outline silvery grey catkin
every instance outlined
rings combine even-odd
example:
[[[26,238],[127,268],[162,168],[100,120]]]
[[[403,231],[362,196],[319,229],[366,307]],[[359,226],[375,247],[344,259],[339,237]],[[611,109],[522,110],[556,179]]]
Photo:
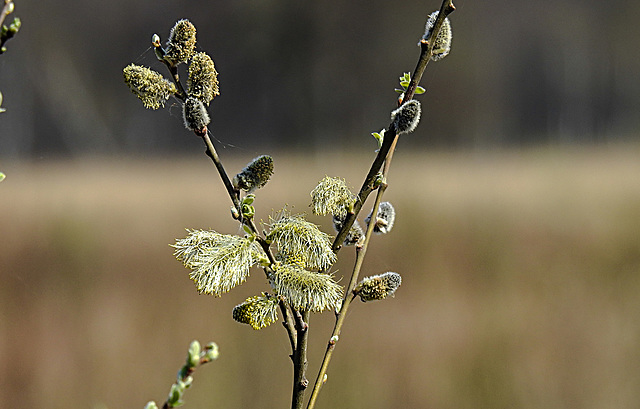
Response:
[[[418,100],[411,100],[406,102],[398,108],[392,112],[391,119],[395,126],[397,134],[410,133],[416,128],[420,120],[421,112],[421,106]]]
[[[451,25],[449,19],[445,18],[436,38],[433,46],[431,60],[436,61],[443,58],[449,54],[451,47],[452,34]],[[422,39],[426,41],[429,41],[436,21],[440,11],[435,11],[430,14],[427,20],[425,28],[425,32]]]
[[[193,97],[188,97],[183,104],[183,114],[184,124],[187,129],[194,131],[197,135],[202,135],[206,133],[206,127],[210,122],[210,118],[204,105],[201,101]]]

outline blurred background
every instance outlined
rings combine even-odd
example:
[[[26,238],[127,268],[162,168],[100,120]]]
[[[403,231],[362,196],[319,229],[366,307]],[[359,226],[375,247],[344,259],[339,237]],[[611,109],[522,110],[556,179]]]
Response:
[[[274,156],[276,174],[258,194],[256,218],[264,220],[286,205],[295,212],[308,212],[309,192],[324,175],[345,177],[352,190],[358,190],[374,156],[375,142],[370,134],[388,125],[390,111],[395,107],[397,78],[415,67],[425,19],[440,3],[363,1],[306,3],[289,0],[187,1],[32,2],[16,0],[14,16],[22,18],[22,28],[0,57],[0,86],[6,110],[0,118],[0,195],[0,407],[142,408],[149,399],[163,402],[192,339],[220,344],[220,359],[198,370],[186,398],[187,407],[289,407],[292,371],[285,331],[277,324],[258,332],[231,320],[232,307],[267,288],[263,273],[256,269],[246,284],[218,299],[198,295],[188,273],[173,257],[170,245],[189,228],[210,228],[226,234],[241,233],[229,214],[230,203],[200,140],[183,129],[180,106],[174,99],[158,112],[145,109],[122,81],[122,68],[132,62],[164,72],[149,46],[155,32],[164,40],[177,19],[188,18],[198,27],[198,48],[213,55],[222,93],[211,104],[212,129],[222,159],[231,175],[260,153]],[[373,239],[364,269],[366,276],[392,270],[402,274],[404,283],[393,300],[354,305],[347,320],[317,408],[637,408],[640,401],[640,85],[638,49],[640,4],[618,1],[501,2],[461,0],[452,16],[453,40],[451,56],[429,66],[423,79],[422,122],[415,132],[400,139],[385,198],[393,202],[399,215],[392,234]],[[334,320],[331,312],[311,316],[309,376],[313,380]],[[335,268],[337,278],[350,271],[355,255],[346,248]],[[309,216],[330,233],[329,219]]]

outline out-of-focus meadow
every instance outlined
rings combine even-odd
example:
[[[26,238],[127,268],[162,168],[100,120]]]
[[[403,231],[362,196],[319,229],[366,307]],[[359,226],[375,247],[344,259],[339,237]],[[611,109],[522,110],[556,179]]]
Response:
[[[399,149],[394,158],[386,198],[395,204],[398,217],[392,234],[374,238],[365,265],[365,274],[398,271],[404,280],[394,299],[357,305],[350,312],[319,400],[319,408],[634,408],[640,403],[640,149],[633,145],[474,153],[428,153]],[[224,233],[240,232],[229,214],[229,201],[210,161],[203,155],[194,158],[142,160],[133,156],[76,160],[2,163],[7,177],[0,185],[0,284],[0,406],[15,408],[142,408],[149,399],[163,401],[192,339],[220,344],[220,360],[199,369],[186,398],[187,408],[288,408],[292,373],[285,331],[279,324],[257,332],[232,320],[230,310],[244,299],[267,289],[263,272],[255,270],[246,284],[219,298],[198,295],[187,271],[173,258],[170,243],[186,234],[184,228],[212,228]],[[286,204],[295,212],[308,211],[309,192],[324,175],[343,176],[357,190],[372,157],[337,154],[300,156],[273,153],[277,170],[271,182],[257,194],[257,217],[263,220]],[[314,377],[334,318],[329,312],[311,317],[309,377]],[[254,154],[222,152],[230,172],[238,171]],[[350,271],[354,250],[346,249],[336,267],[338,276]],[[329,232],[329,219],[310,216]]]

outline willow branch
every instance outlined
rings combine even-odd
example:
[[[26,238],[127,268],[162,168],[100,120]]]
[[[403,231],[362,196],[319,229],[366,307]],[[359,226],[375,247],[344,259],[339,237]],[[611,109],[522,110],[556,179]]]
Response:
[[[383,165],[382,178],[383,182],[379,187],[373,207],[372,215],[368,225],[363,244],[357,250],[356,260],[344,298],[342,306],[336,318],[336,322],[330,339],[306,409],[314,409],[317,397],[324,382],[327,369],[339,338],[349,306],[355,297],[353,291],[357,283],[367,249],[372,235],[379,206],[387,186],[386,179],[397,142],[398,136],[393,120],[385,134],[385,138],[358,194],[353,211],[349,213],[340,231],[337,235],[332,247],[335,253],[339,251],[344,240],[368,196],[373,190],[376,177]],[[412,99],[433,52],[434,41],[422,39],[420,56],[408,87],[398,105]],[[452,0],[443,0],[441,7],[430,38],[436,38],[446,17],[455,10]]]
[[[10,1],[5,3],[0,13],[0,28],[4,22],[5,18],[11,13],[14,7],[12,2]]]
[[[397,136],[395,126],[392,122],[385,132],[385,137],[383,143],[376,156],[357,196],[354,206],[353,211],[348,214],[344,222],[341,230],[337,234],[332,246],[333,251],[337,253],[341,248],[344,241],[363,205],[369,195],[374,189],[374,182],[393,145],[395,147]],[[400,103],[411,100],[414,94],[433,53],[434,41],[427,41],[422,39],[420,43],[421,47],[421,53],[406,91]],[[452,0],[444,0],[442,4],[432,32],[431,38],[436,38],[441,28],[445,18],[455,10]]]

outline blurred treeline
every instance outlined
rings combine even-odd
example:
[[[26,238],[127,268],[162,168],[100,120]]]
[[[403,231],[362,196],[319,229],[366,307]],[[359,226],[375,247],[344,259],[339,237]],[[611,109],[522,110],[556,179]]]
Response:
[[[201,144],[181,129],[181,109],[174,100],[161,112],[146,111],[122,81],[122,68],[133,62],[164,71],[149,48],[151,35],[158,32],[164,42],[175,20],[188,17],[198,28],[198,48],[212,54],[219,72],[222,94],[210,106],[213,134],[227,145],[281,147],[299,149],[345,148],[387,125],[389,112],[394,106],[397,76],[414,68],[426,14],[438,8],[440,2],[358,0],[305,2],[297,0],[171,1],[35,1],[17,0],[15,13],[24,23],[18,35],[7,44],[8,52],[0,57],[0,86],[7,112],[0,116],[0,157],[22,157],[133,152],[142,153],[191,152]],[[429,93],[421,98],[425,114],[415,140],[430,146],[479,148],[537,143],[597,142],[636,138],[639,130],[640,66],[636,42],[640,35],[640,3],[617,1],[458,1],[452,19],[454,37],[451,56],[429,67],[422,83]]]

